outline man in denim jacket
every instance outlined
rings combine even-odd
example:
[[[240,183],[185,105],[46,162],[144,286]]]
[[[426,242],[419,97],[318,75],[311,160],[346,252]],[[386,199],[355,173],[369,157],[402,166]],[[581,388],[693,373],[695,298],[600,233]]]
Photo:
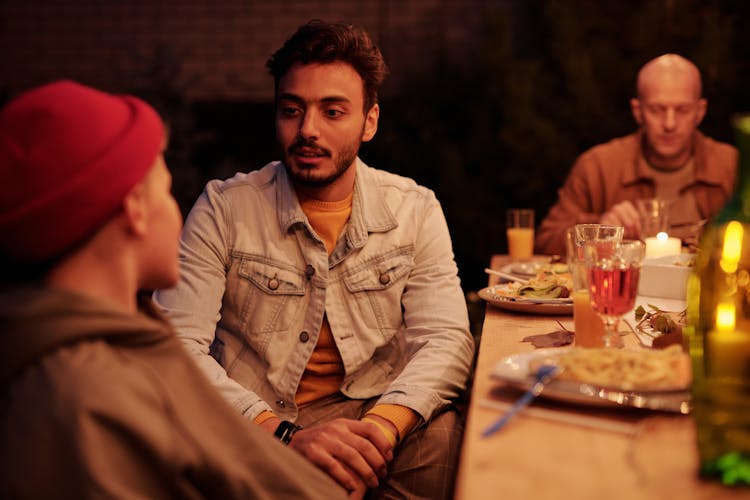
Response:
[[[464,389],[473,355],[473,343],[444,215],[433,193],[412,180],[368,167],[357,156],[360,144],[376,135],[379,113],[376,93],[387,71],[381,54],[365,32],[352,26],[314,21],[302,26],[267,63],[275,82],[277,137],[284,159],[222,182],[211,181],[187,218],[181,246],[182,276],[178,287],[156,294],[157,301],[170,316],[186,347],[226,399],[243,415],[279,438],[329,474],[358,499],[370,488],[373,495],[437,498],[451,497],[462,428],[451,402]]]

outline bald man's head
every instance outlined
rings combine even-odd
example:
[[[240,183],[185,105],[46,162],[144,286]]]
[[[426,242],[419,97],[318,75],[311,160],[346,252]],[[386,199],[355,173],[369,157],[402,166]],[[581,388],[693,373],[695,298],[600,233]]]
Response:
[[[646,159],[654,167],[673,170],[685,165],[692,155],[694,139],[697,128],[705,115],[707,103],[702,97],[701,73],[693,63],[681,56],[674,54],[665,54],[646,63],[637,74],[637,97],[631,100],[631,109],[634,117],[641,129],[643,137],[642,145]]]
[[[680,55],[669,53],[658,57],[647,62],[640,70],[637,77],[636,90],[638,98],[642,98],[654,85],[658,85],[660,81],[669,80],[682,82],[693,88],[693,95],[696,100],[700,98],[702,94],[702,84],[700,72],[695,64]]]

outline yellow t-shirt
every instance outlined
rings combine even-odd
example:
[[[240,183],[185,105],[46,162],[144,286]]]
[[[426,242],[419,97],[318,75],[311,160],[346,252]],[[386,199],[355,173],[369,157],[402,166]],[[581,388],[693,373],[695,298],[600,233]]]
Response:
[[[296,396],[296,403],[301,406],[324,397],[338,392],[345,373],[342,359],[333,338],[327,316],[324,316],[317,344],[303,374]],[[339,237],[351,214],[353,193],[344,199],[336,202],[326,202],[300,196],[300,204],[314,230],[323,241],[327,249],[329,256],[333,251]]]
[[[298,406],[302,407],[307,404],[338,392],[345,373],[342,359],[334,340],[327,317],[325,314],[316,346],[302,376],[295,399]],[[333,252],[339,237],[351,214],[353,193],[341,201],[327,202],[305,197],[298,193],[300,204],[314,230],[324,243],[329,255]],[[398,429],[398,436],[393,436],[392,442],[406,435],[419,421],[419,416],[409,408],[399,405],[377,405],[367,413],[376,414],[390,421]],[[275,415],[271,412],[262,412],[254,421],[259,424]]]

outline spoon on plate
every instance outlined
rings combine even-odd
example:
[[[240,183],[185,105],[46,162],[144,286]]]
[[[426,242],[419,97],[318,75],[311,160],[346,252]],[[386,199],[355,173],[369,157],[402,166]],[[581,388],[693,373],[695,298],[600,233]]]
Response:
[[[559,366],[551,364],[544,364],[539,368],[534,376],[534,383],[526,392],[522,397],[518,399],[508,412],[485,429],[482,433],[482,437],[487,438],[503,428],[511,418],[531,403],[542,391],[545,385],[557,376],[562,370]]]
[[[485,272],[488,274],[498,276],[503,278],[507,280],[514,281],[523,284],[527,284],[529,280],[524,279],[512,274],[499,271],[488,268],[485,268]]]

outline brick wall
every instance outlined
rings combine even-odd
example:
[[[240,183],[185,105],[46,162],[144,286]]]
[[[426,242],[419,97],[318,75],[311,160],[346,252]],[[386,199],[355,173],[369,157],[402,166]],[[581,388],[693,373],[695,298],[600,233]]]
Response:
[[[267,58],[297,26],[310,19],[343,20],[365,27],[378,42],[392,70],[385,92],[409,71],[429,63],[442,50],[461,50],[480,18],[479,6],[488,0],[215,0],[0,0],[0,90],[12,93],[53,78],[68,77],[110,90],[126,90],[146,84],[156,78],[170,78],[184,88],[189,99],[270,100],[272,93],[271,82],[264,65]]]

